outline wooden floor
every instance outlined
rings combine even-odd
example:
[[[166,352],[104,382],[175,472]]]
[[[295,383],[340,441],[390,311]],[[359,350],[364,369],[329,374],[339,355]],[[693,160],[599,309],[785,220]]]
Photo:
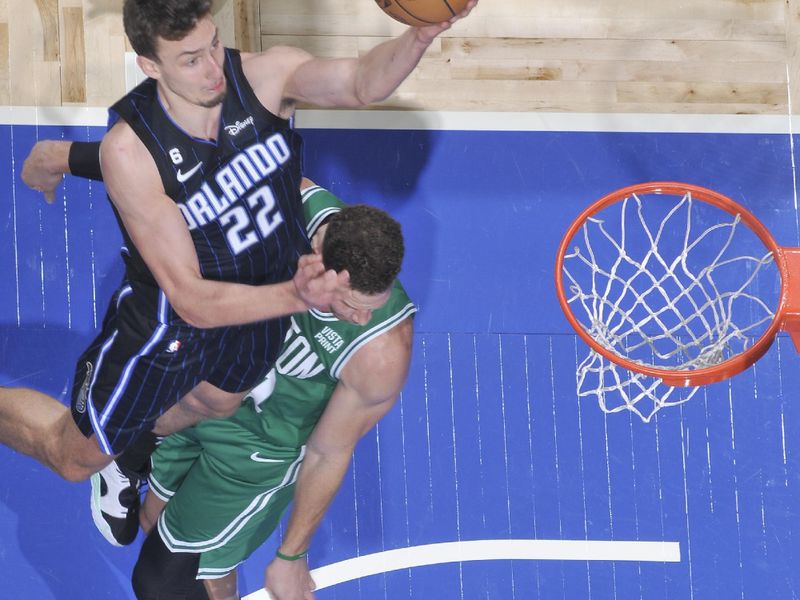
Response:
[[[786,114],[792,98],[796,113],[800,112],[800,42],[800,0],[695,0],[679,3],[662,0],[482,0],[474,13],[433,44],[416,72],[383,107],[433,110],[752,114]],[[118,0],[0,0],[0,105],[27,106],[107,106],[125,91],[124,61],[126,46]],[[215,14],[226,42],[250,50],[290,43],[327,57],[358,55],[404,28],[384,15],[371,0],[223,0],[215,4]]]

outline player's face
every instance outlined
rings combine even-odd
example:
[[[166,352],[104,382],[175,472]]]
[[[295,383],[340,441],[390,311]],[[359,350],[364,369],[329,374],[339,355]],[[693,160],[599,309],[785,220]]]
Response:
[[[331,311],[337,319],[360,325],[366,324],[371,318],[373,311],[383,306],[388,300],[391,294],[391,287],[382,293],[376,294],[367,294],[356,291],[348,287],[341,298],[331,303]],[[312,249],[317,253],[321,252],[323,241],[329,225],[325,223],[319,227],[311,240]]]
[[[337,319],[350,322],[359,325],[364,325],[370,321],[373,311],[378,309],[384,305],[388,300],[391,294],[391,288],[380,294],[366,294],[350,289],[341,300],[334,301],[331,305],[331,311]]]
[[[209,108],[219,105],[225,96],[226,82],[223,71],[224,59],[224,49],[219,38],[217,28],[210,16],[199,21],[194,29],[181,40],[173,41],[158,38],[158,54],[159,60],[156,64],[159,75],[158,80],[173,93],[192,104]]]

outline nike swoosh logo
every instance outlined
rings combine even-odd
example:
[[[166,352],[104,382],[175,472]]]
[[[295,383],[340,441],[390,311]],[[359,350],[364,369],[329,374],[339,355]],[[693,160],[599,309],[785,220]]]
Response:
[[[189,179],[197,170],[201,168],[203,162],[196,164],[193,168],[189,170],[184,173],[179,169],[177,172],[177,179],[179,183],[183,183]]]
[[[267,463],[280,463],[287,462],[283,459],[272,459],[260,457],[258,452],[254,452],[250,457],[252,461]]]

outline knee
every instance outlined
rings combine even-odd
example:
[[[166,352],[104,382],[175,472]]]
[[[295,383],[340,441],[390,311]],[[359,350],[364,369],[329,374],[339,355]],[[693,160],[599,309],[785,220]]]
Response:
[[[67,458],[52,465],[53,470],[64,479],[70,482],[80,482],[89,479],[98,469],[90,468]]]
[[[67,481],[74,482],[84,481],[100,470],[111,461],[112,457],[103,453],[93,438],[86,438],[76,427],[68,413],[53,429],[45,444],[44,453],[46,463],[50,468]]]
[[[213,419],[226,418],[234,414],[241,405],[241,397],[229,397],[203,398],[187,395],[180,401],[186,408],[207,419]]]
[[[159,576],[158,561],[151,551],[146,550],[153,545],[152,536],[148,536],[145,541],[139,555],[131,576],[131,582],[135,595],[138,600],[148,600],[158,598],[159,594],[159,589],[163,586]],[[158,536],[157,531],[153,535]]]
[[[208,598],[205,594],[197,594],[198,585],[203,586],[196,578],[199,561],[199,554],[189,553],[173,553],[165,546],[157,530],[153,530],[147,537],[141,548],[138,559],[133,571],[131,581],[137,600],[164,600],[196,598]]]
[[[46,463],[53,471],[64,479],[70,482],[79,482],[87,480],[92,475],[103,467],[95,468],[91,468],[85,463],[81,461],[78,452],[71,452],[67,451],[66,447],[56,443],[46,449]]]
[[[241,405],[239,402],[234,404],[226,405],[219,405],[212,407],[207,408],[211,414],[210,418],[218,419],[227,418],[233,415]]]
[[[141,555],[134,567],[131,578],[132,587],[136,598],[139,600],[147,600],[153,598],[157,598],[158,592],[158,587],[157,582],[154,582],[152,578],[148,576],[148,570],[146,566],[142,564]]]

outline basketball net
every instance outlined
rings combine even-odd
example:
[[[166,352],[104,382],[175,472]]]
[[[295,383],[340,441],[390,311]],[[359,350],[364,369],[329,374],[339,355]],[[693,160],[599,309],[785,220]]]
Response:
[[[571,242],[575,248],[563,258],[566,297],[574,315],[594,340],[616,355],[639,364],[666,370],[694,370],[716,365],[745,350],[772,322],[776,314],[763,300],[750,292],[761,269],[773,263],[772,251],[760,257],[737,253],[736,241],[742,218],[718,211],[728,219],[706,227],[696,227],[691,192],[686,192],[664,215],[654,220],[642,210],[642,200],[635,192],[609,209],[621,212],[614,233],[600,217],[589,217]],[[592,350],[577,368],[578,397],[595,397],[602,410],[609,414],[629,409],[647,423],[660,408],[687,402],[699,388],[679,388],[664,384],[659,378],[633,372]]]

